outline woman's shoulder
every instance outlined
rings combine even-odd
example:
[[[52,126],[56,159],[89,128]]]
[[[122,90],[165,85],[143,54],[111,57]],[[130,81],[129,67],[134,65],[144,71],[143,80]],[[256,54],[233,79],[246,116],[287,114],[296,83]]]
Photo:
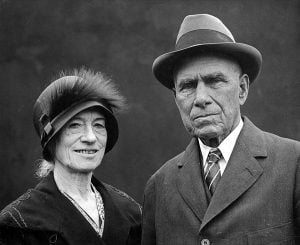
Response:
[[[115,205],[124,216],[125,217],[127,217],[128,222],[135,227],[140,227],[142,216],[142,209],[141,205],[130,196],[126,193],[111,185],[104,183],[103,184],[103,185],[109,194],[110,197]],[[104,197],[104,204],[105,202],[105,195]]]
[[[94,178],[93,177],[93,181],[96,187],[100,192],[105,203],[105,199],[108,198],[107,196],[112,199],[115,204],[123,211],[126,212],[140,216],[142,211],[141,205],[129,195],[123,191],[111,185],[98,180]]]
[[[33,210],[37,208],[38,207],[33,207],[30,200],[32,196],[33,189],[28,189],[25,193],[9,204],[1,211],[0,216],[0,226],[6,226],[18,228],[26,228],[27,226],[24,215],[24,210],[28,210],[31,206]]]
[[[113,186],[106,183],[103,183],[103,184],[109,192],[119,200],[122,202],[126,203],[131,204],[140,208],[141,206],[138,202],[134,200],[131,196],[117,188]]]
[[[46,228],[50,225],[48,221],[50,217],[52,218],[57,215],[57,209],[55,205],[55,195],[52,193],[51,186],[46,180],[42,180],[34,189],[28,189],[25,193],[9,204],[0,212],[0,226],[6,226],[14,228],[33,228],[38,227],[41,229]],[[51,219],[55,221],[57,219]],[[56,226],[53,224],[54,228]]]

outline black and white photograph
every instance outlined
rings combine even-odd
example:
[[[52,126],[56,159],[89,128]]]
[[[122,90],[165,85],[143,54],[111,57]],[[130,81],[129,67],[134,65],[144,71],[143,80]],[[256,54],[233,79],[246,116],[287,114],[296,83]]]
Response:
[[[0,245],[95,245],[300,245],[300,72],[300,0],[294,0],[98,0],[0,0]]]

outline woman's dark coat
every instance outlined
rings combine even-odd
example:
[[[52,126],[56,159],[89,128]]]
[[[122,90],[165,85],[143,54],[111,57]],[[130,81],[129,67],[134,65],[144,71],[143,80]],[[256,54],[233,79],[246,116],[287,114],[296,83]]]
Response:
[[[50,174],[34,188],[29,190],[15,201],[2,210],[0,217],[0,244],[10,245],[23,244],[37,245],[49,244],[66,245],[64,244],[75,245],[92,244],[107,245],[140,244],[141,230],[141,210],[139,204],[126,194],[109,185],[101,182],[93,177],[92,182],[101,195],[103,199],[105,211],[105,224],[102,238],[96,233],[92,227],[76,208],[58,189],[53,178],[53,174]]]

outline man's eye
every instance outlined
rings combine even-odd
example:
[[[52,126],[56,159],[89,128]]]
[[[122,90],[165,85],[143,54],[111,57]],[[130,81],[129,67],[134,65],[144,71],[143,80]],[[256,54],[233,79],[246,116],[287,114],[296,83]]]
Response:
[[[181,86],[181,90],[187,90],[196,88],[197,84],[195,81],[186,81],[188,82],[184,82]]]
[[[222,83],[227,82],[223,79],[219,78],[215,78],[207,80],[206,84],[207,82],[207,84],[216,85],[220,83]]]

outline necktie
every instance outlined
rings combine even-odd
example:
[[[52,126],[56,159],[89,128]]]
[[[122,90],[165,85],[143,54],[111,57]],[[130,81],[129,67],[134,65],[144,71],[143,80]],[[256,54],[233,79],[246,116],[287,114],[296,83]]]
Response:
[[[220,167],[219,166],[218,161],[222,158],[222,154],[218,148],[212,148],[209,153],[207,159],[204,171],[204,174],[207,185],[211,194],[213,195],[214,192],[221,177]]]

